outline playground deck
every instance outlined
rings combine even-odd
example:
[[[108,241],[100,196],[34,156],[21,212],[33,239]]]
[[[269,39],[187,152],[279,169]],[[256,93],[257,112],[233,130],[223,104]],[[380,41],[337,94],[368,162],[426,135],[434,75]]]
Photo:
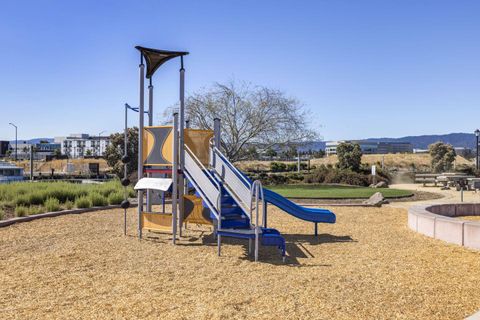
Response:
[[[407,229],[405,209],[386,207],[382,208],[335,208],[337,225],[319,225],[320,238],[312,237],[313,226],[272,208],[269,221],[285,235],[287,242],[287,265],[282,264],[279,254],[274,249],[261,247],[259,263],[250,262],[246,256],[247,247],[236,244],[230,239],[225,240],[221,257],[216,256],[216,245],[212,237],[201,238],[201,231],[191,231],[174,247],[166,234],[151,234],[140,242],[136,237],[136,209],[130,209],[128,237],[122,234],[122,210],[114,210],[44,219],[0,229],[0,313],[3,319],[18,318],[94,318],[259,319],[359,319],[363,318],[460,319],[480,309],[478,286],[480,279],[480,253],[424,237]]]

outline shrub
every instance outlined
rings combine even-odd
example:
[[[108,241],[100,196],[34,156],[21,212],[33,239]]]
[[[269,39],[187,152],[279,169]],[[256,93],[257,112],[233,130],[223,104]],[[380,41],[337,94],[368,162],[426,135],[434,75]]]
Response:
[[[121,203],[124,199],[124,195],[120,192],[114,192],[116,193],[111,193],[108,197],[108,203],[111,205],[117,205]]]
[[[326,166],[321,166],[311,174],[305,177],[304,182],[309,183],[321,183],[340,184],[344,184],[360,186],[369,186],[369,176],[365,174],[361,173],[354,172],[350,170],[334,169],[327,168]]]
[[[455,160],[456,154],[455,150],[452,145],[441,142],[436,142],[436,143],[429,145],[429,152],[431,156],[431,165],[434,172],[445,172],[451,170],[453,166]]]
[[[29,205],[29,201],[28,196],[24,195],[20,195],[16,198],[15,203],[15,205],[18,206],[27,206]]]
[[[92,204],[92,206],[96,207],[101,206],[106,206],[108,203],[107,199],[105,197],[98,193],[91,193],[89,198]]]
[[[271,162],[270,165],[270,170],[273,172],[285,172],[287,168],[287,165],[285,163],[277,162]]]
[[[18,217],[23,217],[27,215],[28,209],[27,207],[23,206],[16,206],[15,209],[15,216]]]
[[[45,204],[44,205],[48,213],[49,212],[60,211],[61,209],[59,200],[55,198],[48,198],[45,202]]]
[[[66,201],[64,205],[66,206],[64,207],[68,210],[70,210],[74,207],[74,203],[73,202],[69,200],[70,201]]]
[[[77,196],[77,192],[74,191],[69,189],[54,189],[52,190],[48,190],[47,192],[48,198],[55,198],[61,203],[65,203],[68,201],[74,201]]]
[[[46,198],[45,193],[41,192],[32,192],[28,197],[29,205],[43,205],[45,201]]]
[[[0,220],[3,220],[4,218],[4,213],[3,209],[0,208]]]
[[[361,164],[362,152],[359,144],[355,143],[347,143],[343,142],[345,143],[340,143],[337,147],[338,164],[337,165],[339,169],[348,169],[352,171],[358,172],[360,168]]]
[[[93,205],[92,204],[89,198],[85,196],[83,196],[75,200],[75,206],[78,208],[89,208]]]
[[[299,181],[303,181],[304,179],[304,175],[300,173],[291,173],[287,175],[287,178],[291,180],[294,180],[298,182]]]
[[[267,180],[265,181],[267,185],[270,184],[272,185],[287,184],[289,180],[288,179],[286,176],[282,175],[275,175],[271,174],[273,175],[269,175]]]
[[[137,196],[136,191],[131,187],[130,187],[126,190],[128,190],[128,196],[129,198],[133,198]]]
[[[34,215],[38,214],[43,213],[45,212],[45,208],[41,206],[32,206],[28,208],[28,214],[30,215]]]
[[[291,164],[287,164],[286,167],[286,171],[296,171],[297,169],[297,164],[295,163],[289,163]]]

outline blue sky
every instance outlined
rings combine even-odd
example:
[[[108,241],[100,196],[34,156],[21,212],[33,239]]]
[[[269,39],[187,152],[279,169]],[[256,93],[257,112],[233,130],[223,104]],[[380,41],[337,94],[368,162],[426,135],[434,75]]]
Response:
[[[138,52],[132,47],[139,45],[172,50],[187,50],[192,53],[186,58],[187,94],[209,86],[215,81],[242,80],[283,90],[288,95],[298,97],[312,113],[311,124],[326,140],[459,132],[470,132],[480,125],[480,1],[185,1],[3,1],[0,10],[0,139],[13,139],[13,129],[7,122],[15,122],[19,127],[19,138],[50,137],[82,132],[96,134],[104,130],[109,133],[120,131],[123,125],[123,103],[138,104]],[[155,112],[157,120],[163,110],[178,101],[178,61],[173,61],[164,66],[154,77],[155,93]]]

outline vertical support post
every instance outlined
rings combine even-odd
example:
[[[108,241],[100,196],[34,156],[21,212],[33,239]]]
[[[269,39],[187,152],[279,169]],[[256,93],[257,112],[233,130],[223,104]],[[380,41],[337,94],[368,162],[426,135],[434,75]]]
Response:
[[[17,126],[15,126],[15,161],[19,160],[18,159],[18,143]],[[477,156],[477,160],[478,162],[478,158]]]
[[[221,143],[221,121],[219,118],[215,118],[214,121],[214,139],[215,147],[218,149],[220,149]]]
[[[185,192],[184,187],[184,158],[185,160],[184,140],[185,111],[184,97],[185,87],[185,71],[183,61],[183,56],[181,56],[180,81],[180,97],[179,134],[179,161],[180,171],[178,177],[178,182],[179,190],[178,194],[179,200],[179,235],[182,236],[182,230],[184,215],[184,205],[183,196]]]
[[[30,163],[30,180],[33,181],[34,179],[34,167],[33,169],[34,163],[33,158],[34,154],[33,145],[30,145]]]
[[[318,236],[318,224],[316,221],[314,224],[315,228],[314,226],[314,235],[317,236]]]
[[[184,179],[184,194],[188,194],[188,183],[187,179]],[[190,120],[186,119],[188,120],[185,120],[185,128],[188,129],[190,128]],[[185,221],[185,228],[187,228],[187,224]],[[183,198],[182,201],[183,203]]]
[[[125,104],[125,118],[124,139],[124,156],[125,158],[128,154],[128,104]],[[125,207],[124,212],[124,235],[126,235],[127,231],[127,210]],[[124,163],[124,179],[127,179],[128,175],[128,163]],[[128,194],[127,188],[128,187],[124,186],[124,200],[127,200]]]
[[[475,158],[475,170],[476,168],[478,172],[478,165],[479,161],[478,156],[478,137],[479,133],[477,132],[475,132],[475,134],[477,137],[477,143],[476,148],[477,146],[476,150],[477,148],[477,156]],[[478,129],[477,130],[478,132]]]
[[[214,117],[214,127],[213,125],[214,131],[214,147],[218,149],[220,149],[221,125],[220,119],[216,117],[215,119]],[[213,147],[210,151],[210,158],[209,162],[212,167],[215,167],[216,163],[216,156],[217,156],[215,152],[213,152]]]
[[[255,262],[259,261],[258,260],[259,250],[259,233],[260,229],[259,222],[259,207],[258,209],[259,203],[259,194],[260,192],[258,184],[254,184],[255,192],[255,214],[256,218],[255,219],[255,253],[254,251],[255,257]]]
[[[262,199],[263,201],[263,216],[264,228],[267,228],[267,213],[268,207],[267,207],[268,205],[266,201],[264,200],[266,199]]]
[[[149,109],[148,110],[148,125],[151,126],[153,125],[153,89],[152,80],[150,76],[149,80],[148,93],[149,98],[148,105]],[[151,189],[147,190],[147,202],[146,207],[148,212],[152,212],[152,198],[153,194]],[[153,175],[150,173],[148,173],[148,177],[150,177]]]
[[[301,168],[300,161],[300,151],[297,151],[297,172],[300,173],[300,166]]]
[[[174,244],[176,243],[177,225],[177,211],[178,205],[177,207],[178,187],[178,153],[179,148],[178,125],[178,113],[174,113],[173,128],[173,153],[172,160],[173,158],[172,171],[172,235],[173,233],[172,243]]]
[[[144,120],[144,76],[145,66],[143,62],[143,54],[141,54],[141,62],[139,66],[139,121],[138,144],[138,181],[143,177],[143,142]],[[138,236],[141,240],[142,236],[142,222],[143,200],[143,190],[138,190]]]

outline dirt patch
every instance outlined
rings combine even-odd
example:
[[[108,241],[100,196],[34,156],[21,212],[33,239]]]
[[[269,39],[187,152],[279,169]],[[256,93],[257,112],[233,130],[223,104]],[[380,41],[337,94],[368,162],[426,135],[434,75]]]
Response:
[[[333,225],[319,224],[319,238],[313,236],[313,225],[294,218],[274,208],[269,209],[271,226],[280,229],[287,241],[287,264],[283,264],[279,252],[273,248],[260,248],[260,263],[255,263],[248,257],[246,242],[226,240],[220,258],[216,254],[216,245],[209,228],[191,227],[176,247],[171,244],[171,236],[167,234],[148,233],[142,242],[136,238],[136,211],[130,208],[128,215],[128,236],[123,236],[123,210],[114,210],[44,219],[0,229],[0,313],[3,319],[88,318],[197,319],[364,319],[368,318],[441,319],[464,318],[480,308],[480,296],[478,292],[480,253],[425,237],[408,230],[405,209],[385,208],[332,208],[337,215],[337,223]]]

